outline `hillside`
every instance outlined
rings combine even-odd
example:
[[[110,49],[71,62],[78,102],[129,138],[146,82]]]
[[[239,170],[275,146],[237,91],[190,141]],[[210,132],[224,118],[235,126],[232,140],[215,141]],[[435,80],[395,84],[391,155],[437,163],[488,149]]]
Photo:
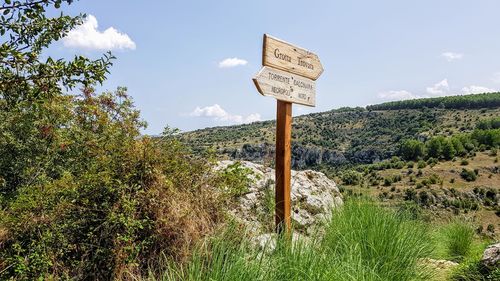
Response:
[[[293,121],[292,146],[292,166],[297,169],[311,169],[323,171],[341,185],[341,191],[346,196],[368,195],[385,205],[396,207],[406,204],[419,205],[429,219],[434,221],[447,220],[451,217],[465,214],[475,221],[479,232],[491,237],[496,237],[500,223],[499,189],[500,185],[500,166],[498,162],[498,148],[500,144],[500,93],[393,102],[361,108],[346,108],[296,117]],[[274,121],[265,121],[246,125],[210,128],[181,134],[180,138],[191,146],[193,150],[214,149],[220,157],[254,161],[272,165],[274,142]]]
[[[431,136],[440,135],[448,136],[453,134],[471,132],[481,120],[500,116],[500,93],[487,94],[394,102],[362,108],[343,108],[324,112],[298,116],[293,119],[292,142],[292,166],[297,169],[326,167],[333,168],[346,167],[358,164],[368,164],[392,157],[397,154],[400,141],[406,139],[418,139],[424,141]],[[242,125],[210,128],[184,133],[179,137],[196,152],[209,148],[214,149],[219,155],[229,158],[260,162],[271,162],[274,151],[275,124],[273,120]]]

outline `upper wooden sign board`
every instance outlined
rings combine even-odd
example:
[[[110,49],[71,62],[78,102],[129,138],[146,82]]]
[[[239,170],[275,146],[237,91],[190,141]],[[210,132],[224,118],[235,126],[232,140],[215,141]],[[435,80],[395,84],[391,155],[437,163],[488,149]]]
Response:
[[[264,33],[263,48],[263,59],[262,63],[264,66],[268,66],[299,75],[310,79],[315,80],[322,74],[323,68],[317,55],[305,49],[293,45],[282,40],[278,39]]]

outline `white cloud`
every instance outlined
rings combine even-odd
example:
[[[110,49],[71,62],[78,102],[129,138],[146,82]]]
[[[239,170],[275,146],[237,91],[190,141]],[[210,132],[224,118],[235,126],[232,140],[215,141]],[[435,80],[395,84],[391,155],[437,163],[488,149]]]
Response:
[[[449,91],[449,87],[448,80],[446,79],[443,80],[437,83],[433,86],[431,87],[427,87],[426,90],[427,93],[432,96],[442,96],[446,95]]]
[[[453,61],[462,59],[464,55],[460,53],[449,52],[445,52],[440,55],[448,61],[448,62],[452,62]]]
[[[245,123],[250,123],[262,120],[260,114],[256,113],[251,114],[245,117],[241,115],[235,115],[231,114],[226,111],[218,104],[215,104],[211,106],[207,106],[202,108],[198,106],[189,115],[193,117],[204,117],[211,118],[217,121],[240,124]]]
[[[495,73],[493,75],[493,79],[492,77],[493,82],[498,83],[500,83],[500,72]]]
[[[110,27],[102,32],[98,30],[98,22],[95,16],[89,14],[83,23],[83,24],[68,32],[67,36],[63,38],[63,42],[64,46],[69,47],[93,50],[102,50],[125,49],[136,49],[136,45],[127,34],[121,33],[114,28]]]
[[[404,90],[390,90],[392,91],[380,92],[378,95],[379,98],[386,100],[399,100],[412,99],[419,98],[419,96],[415,95],[412,93],[408,91]]]
[[[472,86],[462,88],[462,93],[467,94],[477,94],[484,93],[497,92],[497,90],[488,88],[486,87],[472,85]]]
[[[219,62],[219,68],[230,68],[242,65],[243,66],[247,64],[248,63],[246,60],[237,58],[238,57],[233,57],[235,58],[227,58]]]

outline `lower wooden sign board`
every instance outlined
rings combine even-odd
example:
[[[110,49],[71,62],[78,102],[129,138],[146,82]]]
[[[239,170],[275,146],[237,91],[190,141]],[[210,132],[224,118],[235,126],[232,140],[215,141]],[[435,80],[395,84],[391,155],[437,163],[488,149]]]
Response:
[[[271,96],[283,101],[315,107],[316,84],[313,80],[294,74],[269,67],[264,66],[252,80],[260,93],[265,96]]]

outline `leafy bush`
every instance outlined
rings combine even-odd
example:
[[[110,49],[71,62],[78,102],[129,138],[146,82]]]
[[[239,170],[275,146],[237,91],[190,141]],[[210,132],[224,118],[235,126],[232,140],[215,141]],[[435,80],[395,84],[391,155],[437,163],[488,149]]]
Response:
[[[475,181],[477,179],[477,175],[474,171],[463,168],[460,174],[461,177],[465,180],[469,182],[471,181]]]
[[[195,158],[173,135],[175,131],[168,130],[159,138],[142,137],[140,132],[145,126],[125,88],[97,95],[91,87],[105,79],[113,58],[110,53],[95,61],[79,56],[71,60],[40,58],[45,48],[82,22],[84,16],[65,16],[55,11],[62,3],[71,4],[70,0],[48,0],[44,1],[18,1],[2,5],[3,16],[0,20],[2,36],[0,77],[0,280],[37,280],[82,279],[104,280],[121,279],[126,270],[142,272],[149,262],[158,258],[161,252],[178,261],[186,259],[192,245],[210,233],[222,218],[221,208],[224,204],[218,194],[221,177],[212,171],[210,157]],[[58,15],[54,18],[47,18],[46,13]],[[73,91],[77,87],[81,87],[81,93]]]
[[[236,162],[229,165],[220,171],[219,174],[221,178],[220,187],[223,191],[226,194],[230,197],[240,196],[241,195],[248,191],[249,186],[254,182],[256,176],[251,169],[246,167],[242,166],[241,162]]]
[[[361,183],[363,179],[363,175],[360,173],[356,171],[352,170],[348,170],[348,171],[343,172],[341,176],[342,182],[347,185],[357,185]]]
[[[423,160],[419,160],[417,165],[418,169],[421,169],[426,167],[427,165],[427,163]]]

